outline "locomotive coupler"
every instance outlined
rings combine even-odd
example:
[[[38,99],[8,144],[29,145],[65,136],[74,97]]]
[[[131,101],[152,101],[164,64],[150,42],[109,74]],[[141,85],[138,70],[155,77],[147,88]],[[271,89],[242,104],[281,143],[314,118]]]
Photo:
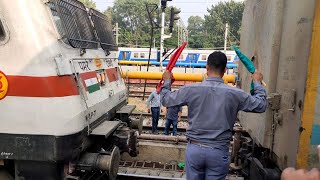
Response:
[[[135,130],[133,130],[128,127],[124,126],[120,126],[116,131],[113,136],[112,138],[114,143],[117,147],[119,147],[121,153],[126,152],[132,157],[136,157],[139,153],[137,146],[138,146],[137,134]]]

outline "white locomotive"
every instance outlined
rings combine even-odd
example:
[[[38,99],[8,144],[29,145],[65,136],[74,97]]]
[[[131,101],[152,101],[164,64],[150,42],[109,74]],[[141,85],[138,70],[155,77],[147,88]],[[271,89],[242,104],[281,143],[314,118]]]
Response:
[[[0,133],[0,169],[5,168],[17,179],[59,179],[85,177],[90,174],[91,179],[96,179],[96,175],[106,174],[110,179],[115,179],[120,157],[119,153],[126,152],[133,156],[137,155],[136,142],[136,132],[130,128],[135,124],[128,117],[135,107],[127,104],[127,91],[123,80],[120,76],[117,59],[117,47],[114,42],[111,27],[104,15],[92,9],[86,9],[83,4],[76,0],[35,0],[31,2],[23,0],[14,0],[10,1],[0,1],[0,114],[1,118]]]

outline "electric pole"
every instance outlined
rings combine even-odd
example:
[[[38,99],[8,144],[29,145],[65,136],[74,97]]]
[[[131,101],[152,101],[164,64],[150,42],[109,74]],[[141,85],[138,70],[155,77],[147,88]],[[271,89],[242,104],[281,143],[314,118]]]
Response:
[[[226,23],[225,37],[224,42],[224,53],[226,54],[227,45],[228,31],[228,23]]]
[[[119,41],[118,42],[119,39],[119,32],[118,23],[116,23],[116,30],[115,28],[116,32],[116,44],[118,47]]]
[[[177,28],[178,34],[177,43],[177,47],[179,47],[180,43],[180,23]]]
[[[113,34],[115,37],[117,47],[119,44],[119,29],[122,29],[118,27],[118,23],[117,22],[113,30]]]
[[[165,21],[164,23],[165,19],[165,13],[166,4],[165,5],[165,6],[162,6],[161,11],[161,30],[160,45],[160,63],[159,70],[162,71],[162,65],[163,57],[162,55],[164,47],[164,31]],[[165,2],[166,3],[166,0]]]

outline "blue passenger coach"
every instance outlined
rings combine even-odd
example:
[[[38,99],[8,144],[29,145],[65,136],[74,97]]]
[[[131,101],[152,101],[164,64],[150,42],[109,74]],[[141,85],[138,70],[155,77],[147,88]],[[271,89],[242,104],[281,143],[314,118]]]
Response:
[[[199,50],[185,49],[183,51],[178,59],[178,63],[182,63],[182,64],[186,63],[191,64],[189,63],[196,64],[206,64],[207,59],[209,55],[213,52],[218,50]],[[119,51],[118,60],[133,61],[148,61],[149,55],[149,48],[121,48],[120,46]],[[233,51],[226,51],[226,55],[228,59],[228,65],[235,65],[235,62],[238,58],[235,52]],[[153,48],[151,50],[150,62],[159,62],[160,57],[160,53],[157,49]],[[170,61],[169,60],[173,53],[172,54],[173,49],[167,52],[165,56],[166,57],[171,53],[171,54],[164,62]]]

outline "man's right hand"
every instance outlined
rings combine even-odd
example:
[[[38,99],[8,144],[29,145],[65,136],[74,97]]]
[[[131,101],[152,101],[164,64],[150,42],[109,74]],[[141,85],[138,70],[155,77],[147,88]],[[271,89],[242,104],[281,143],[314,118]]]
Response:
[[[263,76],[261,72],[256,70],[254,74],[252,76],[253,81],[260,82],[262,82],[263,78]]]
[[[320,146],[319,144],[317,148],[318,149],[318,153],[319,163],[320,161]]]
[[[282,172],[281,179],[282,180],[296,180],[294,179],[301,180],[319,180],[320,178],[320,170],[315,168],[311,169],[313,170],[308,171],[304,169],[299,169],[297,170],[293,168],[287,168]],[[320,160],[320,144],[318,147],[318,152],[319,162]]]
[[[172,78],[172,73],[170,71],[166,70],[163,74],[162,78],[164,79],[162,80],[167,80]]]
[[[314,168],[312,170],[308,171],[304,169],[295,170],[294,168],[286,168],[283,172],[281,178],[281,180],[319,180],[320,178],[320,171],[318,169]]]

